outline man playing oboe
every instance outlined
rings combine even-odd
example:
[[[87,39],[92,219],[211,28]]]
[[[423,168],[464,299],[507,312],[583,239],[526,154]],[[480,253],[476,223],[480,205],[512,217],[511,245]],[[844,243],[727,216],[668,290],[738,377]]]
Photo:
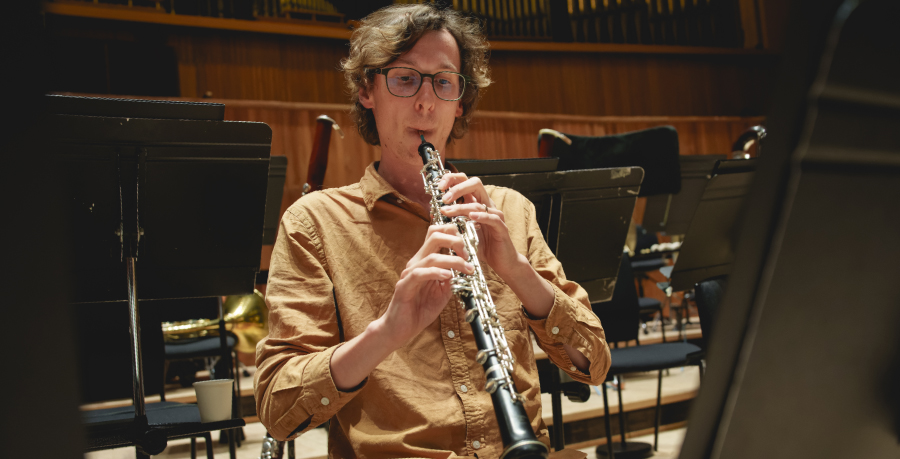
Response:
[[[425,4],[388,7],[367,17],[352,35],[349,58],[342,65],[352,93],[353,117],[364,140],[382,147],[381,161],[370,165],[355,185],[312,193],[298,200],[284,214],[271,260],[266,300],[269,308],[269,336],[258,344],[255,389],[259,419],[276,439],[292,438],[330,419],[329,457],[499,457],[504,450],[490,396],[485,390],[485,371],[477,362],[472,330],[450,288],[451,270],[471,274],[475,269],[463,255],[463,243],[455,225],[431,225],[430,200],[420,174],[423,164],[417,150],[423,136],[441,152],[452,138],[463,137],[482,91],[489,85],[486,42],[477,23],[454,12]],[[461,173],[449,173],[437,184],[444,194],[444,216],[467,216],[480,227],[478,257],[516,364],[512,376],[537,439],[550,444],[541,416],[540,392],[530,330],[551,360],[577,381],[600,385],[609,367],[609,352],[601,325],[591,311],[585,291],[565,278],[561,265],[544,242],[530,202],[513,190],[488,186]]]

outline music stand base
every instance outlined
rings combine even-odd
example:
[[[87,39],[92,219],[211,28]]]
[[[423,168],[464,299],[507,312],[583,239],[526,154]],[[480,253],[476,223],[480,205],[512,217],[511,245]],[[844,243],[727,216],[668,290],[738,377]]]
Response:
[[[648,458],[654,455],[653,448],[651,444],[639,442],[625,442],[624,446],[621,442],[616,441],[613,445],[613,453],[615,459],[641,459]],[[601,445],[596,448],[596,454],[599,459],[608,457],[607,445]]]

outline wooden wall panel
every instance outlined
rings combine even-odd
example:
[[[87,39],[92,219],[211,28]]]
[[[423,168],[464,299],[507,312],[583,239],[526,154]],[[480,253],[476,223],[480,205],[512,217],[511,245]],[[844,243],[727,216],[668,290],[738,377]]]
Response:
[[[487,89],[482,105],[485,110],[603,116],[704,116],[762,114],[766,110],[769,76],[776,63],[771,55],[656,55],[634,54],[512,52],[495,52],[490,61],[495,84]]]
[[[508,111],[596,116],[720,116],[761,115],[767,108],[768,81],[777,60],[771,55],[710,55],[500,51],[494,50],[490,62],[494,83],[486,91],[480,108],[491,111]],[[177,53],[182,97],[201,97],[209,91],[215,98],[344,104],[348,101],[339,69],[340,60],[347,56],[348,44],[340,40],[242,33],[237,34],[199,32],[173,35],[168,40]]]
[[[320,103],[347,103],[347,98],[338,62],[348,53],[347,41],[328,39],[244,33],[237,34],[197,30],[190,34],[171,34],[168,43],[175,49],[178,61],[182,97],[201,97],[209,91],[214,98],[289,101]]]

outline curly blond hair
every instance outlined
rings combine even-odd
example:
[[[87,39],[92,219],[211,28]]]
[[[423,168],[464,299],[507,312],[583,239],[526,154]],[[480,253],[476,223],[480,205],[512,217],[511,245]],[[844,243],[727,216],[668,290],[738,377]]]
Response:
[[[380,145],[380,140],[373,112],[362,105],[359,99],[359,88],[369,88],[374,82],[374,69],[384,67],[412,48],[426,32],[446,30],[454,37],[460,50],[462,73],[466,76],[467,82],[461,101],[463,109],[462,116],[456,118],[448,140],[463,138],[468,130],[470,121],[484,89],[491,84],[488,65],[489,47],[480,23],[474,19],[465,17],[452,9],[440,9],[429,3],[407,5],[397,4],[386,7],[367,16],[353,33],[350,40],[350,54],[341,64],[352,105],[350,115],[363,139],[373,145]]]

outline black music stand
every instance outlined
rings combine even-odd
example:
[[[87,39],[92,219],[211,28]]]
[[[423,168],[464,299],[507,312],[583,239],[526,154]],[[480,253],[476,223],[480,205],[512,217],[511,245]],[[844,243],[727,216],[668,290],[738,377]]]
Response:
[[[649,232],[671,235],[685,235],[707,182],[710,178],[716,161],[726,159],[726,155],[679,155],[681,182],[681,188],[678,193],[649,196],[646,202],[642,226]]]
[[[564,266],[567,277],[584,287],[592,302],[609,300],[612,296],[618,274],[618,270],[630,221],[643,177],[643,171],[639,166],[613,169],[591,169],[568,171],[524,173],[513,173],[502,175],[481,175],[480,179],[486,184],[511,188],[521,193],[534,204],[539,225],[550,248]],[[551,393],[553,417],[552,446],[558,451],[564,448],[565,440],[561,406],[562,392],[572,399],[588,400],[590,392],[585,385],[571,381],[557,369],[549,365],[539,367],[542,391]],[[516,171],[539,164],[533,160],[505,160],[505,166],[499,161],[481,165],[472,162],[473,168],[462,162],[452,163],[457,169],[471,175],[475,172]]]
[[[900,39],[892,28],[900,12],[900,4],[893,0],[841,1],[795,1],[782,60],[784,65],[773,94],[766,148],[748,195],[732,271],[709,344],[708,367],[701,390],[691,409],[680,459],[813,458],[900,458],[900,337],[900,296],[895,282],[900,249],[897,229],[900,225],[900,118],[898,112],[900,61],[896,60]]]
[[[591,302],[607,301],[611,297],[618,273],[618,266],[630,220],[643,177],[643,170],[637,166],[612,169],[600,169],[479,176],[484,184],[511,188],[521,193],[535,205],[538,224],[550,248],[563,265],[568,278],[580,284],[588,293]]]
[[[679,255],[670,275],[670,285],[674,291],[683,291],[692,289],[695,283],[714,277],[729,274],[734,258],[734,243],[739,214],[753,176],[756,163],[755,159],[747,160],[718,160],[711,176],[704,189],[679,252]]]
[[[261,251],[271,131],[264,123],[228,122],[221,120],[222,105],[178,102],[142,101],[50,96],[50,112],[42,121],[37,153],[49,157],[68,194],[68,239],[73,261],[73,302],[127,301],[129,308],[134,409],[88,413],[89,451],[134,444],[139,454],[154,455],[164,450],[168,439],[243,426],[243,419],[201,424],[196,406],[163,402],[150,420],[144,399],[138,300],[219,296],[252,292]]]

